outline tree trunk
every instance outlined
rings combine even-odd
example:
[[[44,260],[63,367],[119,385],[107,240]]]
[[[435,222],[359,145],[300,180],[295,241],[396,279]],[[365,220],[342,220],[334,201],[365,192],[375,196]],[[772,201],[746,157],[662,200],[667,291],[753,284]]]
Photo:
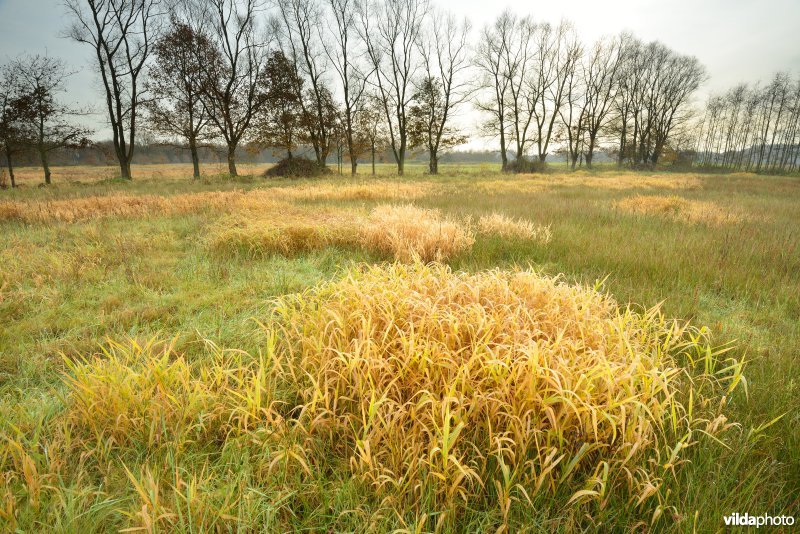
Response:
[[[371,154],[372,172],[372,176],[376,176],[376,156],[375,158],[376,150],[375,143],[373,142],[371,146]]]
[[[6,152],[7,166],[9,173],[11,187],[13,190],[16,186],[15,177],[12,159],[11,155],[11,151],[6,146]]]
[[[196,144],[196,140],[192,138],[189,141],[190,151],[192,160],[193,168],[193,179],[200,179],[200,171],[198,150]]]
[[[438,154],[434,151],[430,151],[429,170],[430,175],[438,175]]]
[[[590,169],[592,168],[592,164],[594,148],[595,144],[595,136],[590,135],[588,148],[585,154],[585,160],[587,168]]]
[[[405,139],[401,139],[401,143],[399,151],[397,151],[396,155],[398,172],[398,176],[403,176],[404,174],[405,153],[405,149],[406,145]]]
[[[238,173],[236,165],[236,156],[235,154],[236,150],[236,146],[229,144],[227,158],[229,173],[231,177],[237,177]]]
[[[42,167],[44,174],[45,182],[46,186],[51,184],[51,172],[50,168],[46,150],[42,147],[39,147],[39,153]]]
[[[357,171],[358,159],[355,153],[354,141],[353,140],[352,129],[349,124],[351,124],[348,117],[347,142],[348,154],[350,159],[351,165],[351,175],[356,177]]]
[[[504,131],[501,125],[500,134],[501,158],[501,170],[503,171],[507,170],[508,163],[507,156],[506,144]]]
[[[120,160],[120,175],[123,180],[132,180],[131,165],[128,161],[124,160]]]

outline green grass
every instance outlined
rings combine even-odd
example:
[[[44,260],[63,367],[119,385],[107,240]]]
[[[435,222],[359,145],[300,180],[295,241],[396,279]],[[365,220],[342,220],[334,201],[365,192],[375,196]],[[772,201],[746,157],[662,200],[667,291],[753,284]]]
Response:
[[[99,219],[76,223],[28,224],[0,221],[0,435],[26,446],[36,471],[78,472],[53,467],[59,461],[85,466],[86,478],[63,476],[46,479],[37,503],[24,477],[23,460],[12,455],[13,446],[0,447],[0,530],[14,524],[22,531],[103,532],[147,524],[141,510],[152,476],[163,506],[177,516],[170,521],[181,532],[207,528],[277,531],[351,531],[434,530],[438,512],[421,506],[401,518],[387,513],[376,493],[343,470],[312,467],[309,474],[290,462],[264,473],[278,453],[258,441],[258,436],[193,444],[190,448],[140,445],[113,453],[87,449],[85,457],[61,459],[45,445],[55,439],[48,430],[64,411],[64,361],[98,352],[105,340],[176,339],[177,348],[189,362],[210,358],[206,339],[225,349],[241,349],[256,358],[268,341],[255,320],[269,317],[272,297],[299,291],[335,276],[355,263],[379,260],[356,249],[329,248],[289,259],[280,256],[226,259],[210,254],[203,240],[223,215],[199,214],[185,216]],[[650,307],[662,301],[664,314],[710,327],[717,343],[735,342],[737,357],[745,357],[749,397],[741,388],[734,392],[727,416],[741,426],[725,433],[725,445],[704,438],[687,454],[689,462],[664,480],[669,494],[658,530],[703,532],[723,529],[722,516],[735,512],[800,515],[800,181],[797,177],[697,174],[698,187],[680,189],[652,187],[597,187],[564,182],[563,175],[544,176],[550,184],[538,191],[484,191],[481,183],[505,178],[483,166],[445,167],[440,191],[416,200],[415,204],[475,218],[494,211],[552,227],[552,240],[548,245],[478,235],[473,249],[447,262],[455,269],[471,271],[529,265],[546,274],[564,274],[569,281],[593,284],[597,281],[620,302]],[[551,501],[515,502],[510,513],[511,531],[572,531],[598,527],[650,525],[651,515],[644,517],[621,499],[613,498],[604,506],[566,512],[556,495]],[[67,198],[115,192],[158,195],[293,185],[247,177],[236,179],[110,181],[0,192],[0,201]],[[675,195],[741,211],[750,218],[729,225],[711,226],[655,216],[631,215],[613,208],[614,201],[636,193]],[[481,506],[444,525],[451,531],[489,531],[498,528],[498,516]],[[381,202],[347,201],[303,201],[308,208],[368,206]],[[414,166],[404,181],[432,180]],[[202,522],[223,510],[221,520]],[[615,180],[610,170],[595,176]],[[2,515],[13,508],[14,522]]]

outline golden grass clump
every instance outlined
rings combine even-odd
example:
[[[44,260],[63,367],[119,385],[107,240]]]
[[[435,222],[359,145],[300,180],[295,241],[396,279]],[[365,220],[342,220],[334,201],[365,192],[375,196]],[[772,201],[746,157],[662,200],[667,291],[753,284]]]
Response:
[[[361,231],[361,240],[365,247],[378,253],[391,256],[400,261],[409,262],[417,260],[428,261],[441,261],[470,248],[474,242],[474,236],[468,222],[442,217],[438,210],[420,208],[410,205],[380,205],[375,208]]]
[[[668,217],[678,221],[716,225],[742,222],[743,218],[742,214],[731,211],[711,202],[691,200],[676,196],[640,195],[635,195],[622,199],[614,204],[617,209],[631,213],[643,215],[652,215]]]
[[[507,239],[519,239],[535,241],[545,244],[549,243],[552,236],[551,231],[549,226],[542,226],[536,225],[532,222],[519,219],[514,219],[499,213],[492,213],[491,215],[481,216],[478,221],[477,228],[480,233],[498,236]]]
[[[208,342],[206,357],[195,361],[188,360],[175,350],[172,342],[163,343],[152,340],[142,343],[132,340],[126,343],[109,342],[101,354],[73,361],[65,359],[69,372],[64,378],[69,390],[66,413],[59,423],[73,431],[105,446],[162,445],[167,442],[181,448],[198,441],[219,440],[234,435],[240,435],[256,426],[270,424],[277,430],[281,420],[273,408],[273,398],[275,374],[272,362],[264,357],[254,358],[240,351],[223,351]]]
[[[312,435],[327,437],[337,454],[350,459],[352,469],[400,509],[423,501],[445,507],[476,504],[490,494],[505,519],[512,500],[534,501],[539,494],[560,494],[571,505],[591,500],[600,502],[619,491],[636,507],[658,494],[661,484],[684,460],[684,451],[702,432],[715,433],[728,426],[719,411],[724,403],[714,400],[723,381],[730,391],[741,380],[739,363],[728,360],[725,378],[717,369],[719,353],[708,347],[707,332],[666,320],[656,309],[642,314],[622,309],[607,295],[527,271],[468,274],[452,272],[447,266],[415,264],[367,267],[298,295],[281,298],[276,309],[280,331],[278,350],[282,360],[291,363],[291,377],[302,401],[300,421]]]
[[[217,254],[228,256],[260,257],[272,254],[279,254],[290,257],[299,254],[332,246],[355,246],[359,243],[357,226],[359,218],[358,214],[350,214],[331,211],[318,211],[313,214],[301,212],[296,209],[272,214],[243,213],[224,218],[215,224],[215,229],[210,232],[207,241],[210,250]]]

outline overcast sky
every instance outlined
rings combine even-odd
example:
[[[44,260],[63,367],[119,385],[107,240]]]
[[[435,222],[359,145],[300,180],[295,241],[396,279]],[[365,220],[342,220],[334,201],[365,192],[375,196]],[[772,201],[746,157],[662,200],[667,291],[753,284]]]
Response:
[[[441,0],[436,4],[471,19],[476,29],[490,21],[507,7],[521,14],[531,14],[535,19],[553,22],[566,18],[573,22],[583,40],[589,42],[603,35],[629,30],[644,40],[659,40],[681,53],[696,55],[707,68],[710,77],[701,94],[723,90],[741,81],[766,81],[779,69],[800,75],[800,0],[576,0],[507,2],[487,0]],[[70,79],[68,100],[84,104],[100,102],[97,81],[93,71],[90,49],[59,37],[69,21],[59,0],[0,0],[0,63],[21,53],[45,53],[62,58],[78,72]],[[98,126],[103,124],[102,117],[98,117]]]

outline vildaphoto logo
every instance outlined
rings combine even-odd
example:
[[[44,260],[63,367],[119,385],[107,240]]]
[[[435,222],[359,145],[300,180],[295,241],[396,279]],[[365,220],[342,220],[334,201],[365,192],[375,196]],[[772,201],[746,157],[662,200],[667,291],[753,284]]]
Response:
[[[754,526],[757,528],[764,526],[791,526],[795,524],[795,518],[792,516],[771,516],[767,514],[759,515],[755,515],[734,513],[724,517],[724,522],[726,526]]]

